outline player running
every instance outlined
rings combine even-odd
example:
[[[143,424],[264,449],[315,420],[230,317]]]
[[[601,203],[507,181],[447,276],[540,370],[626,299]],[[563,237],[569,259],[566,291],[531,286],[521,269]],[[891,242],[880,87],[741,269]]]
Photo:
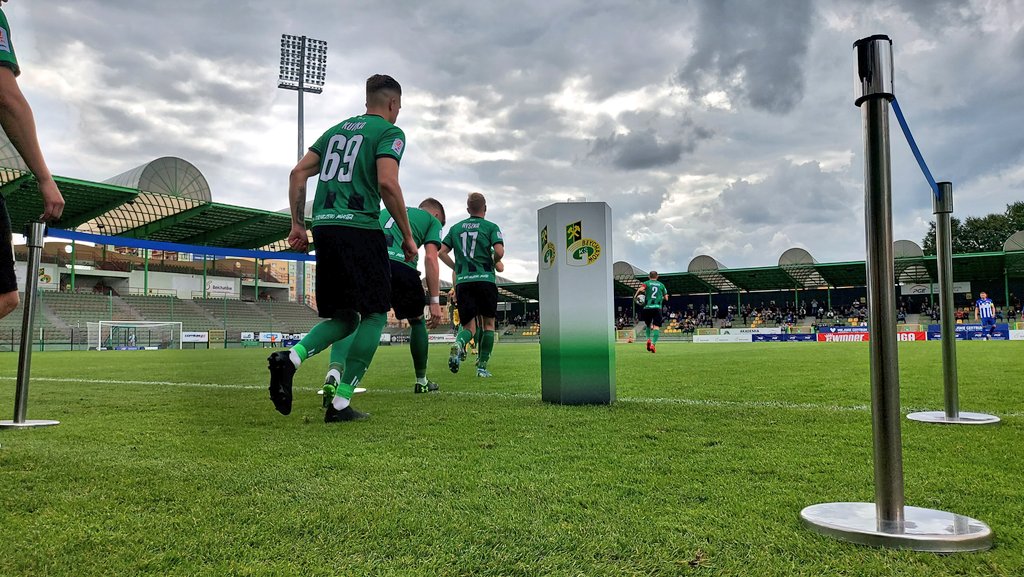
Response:
[[[980,298],[976,300],[975,307],[975,322],[980,319],[985,340],[990,340],[994,335],[996,325],[995,310],[995,306],[992,300],[988,298],[986,292],[980,292]]]
[[[304,217],[307,178],[320,174],[312,210],[312,234],[316,249],[317,274],[315,290],[319,316],[325,318],[289,351],[275,352],[269,356],[270,396],[277,410],[284,415],[291,413],[293,376],[303,361],[350,335],[355,333],[333,401],[325,413],[324,422],[351,421],[369,417],[349,405],[354,389],[365,373],[377,349],[390,305],[390,269],[387,241],[379,219],[382,199],[401,233],[400,249],[407,261],[418,255],[397,173],[406,144],[404,132],[394,125],[401,107],[402,86],[388,75],[374,75],[366,81],[366,113],[343,121],[325,132],[291,171],[288,190],[293,224],[287,241],[294,250],[305,251],[308,246]]]
[[[424,307],[427,303],[417,265],[417,256],[408,262],[400,248],[402,240],[401,234],[388,210],[381,211],[380,222],[387,237],[391,274],[391,296],[392,308],[397,319],[407,321],[410,326],[410,348],[416,380],[413,389],[415,393],[439,391],[439,385],[426,378],[429,343],[427,329],[436,327],[441,322],[439,271],[439,249],[441,245],[440,232],[445,223],[445,212],[440,202],[432,198],[427,198],[416,208],[408,208],[407,213],[416,246],[424,247],[427,290],[429,294],[430,320],[424,321]],[[333,344],[330,357],[330,364],[323,388],[323,402],[325,407],[330,403],[342,375],[345,361],[354,338],[350,336]],[[446,256],[448,265],[454,267],[454,262]]]
[[[668,298],[666,287],[658,279],[657,271],[650,271],[649,280],[642,283],[638,288],[634,296],[635,301],[641,295],[645,295],[641,317],[646,326],[647,350],[652,353],[656,353],[656,347],[660,334],[660,327],[663,322],[662,308],[663,304]]]
[[[467,344],[473,337],[476,326],[476,316],[482,316],[484,328],[480,344],[480,353],[477,362],[477,377],[492,377],[487,367],[493,348],[498,293],[496,283],[495,270],[500,267],[504,252],[502,233],[496,224],[484,218],[487,210],[485,197],[481,194],[474,192],[467,198],[467,210],[471,217],[452,226],[443,241],[441,252],[442,258],[455,249],[455,264],[457,305],[462,328],[451,350],[448,366],[453,373],[458,373]]]

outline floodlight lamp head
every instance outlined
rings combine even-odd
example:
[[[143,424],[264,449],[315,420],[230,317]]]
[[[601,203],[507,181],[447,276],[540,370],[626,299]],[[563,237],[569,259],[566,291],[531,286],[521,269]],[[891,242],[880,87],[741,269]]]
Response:
[[[855,41],[853,45],[855,53],[855,105],[859,107],[864,101],[873,98],[884,98],[890,102],[894,97],[893,80],[894,70],[891,38],[885,35],[875,35]]]

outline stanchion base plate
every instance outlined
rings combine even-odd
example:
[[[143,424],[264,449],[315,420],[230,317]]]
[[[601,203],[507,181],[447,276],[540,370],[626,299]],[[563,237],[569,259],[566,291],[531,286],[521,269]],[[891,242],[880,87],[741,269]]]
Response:
[[[944,411],[927,411],[925,412],[915,412],[907,415],[908,419],[921,422],[947,424],[978,425],[994,424],[999,423],[1001,419],[996,416],[987,414],[968,412],[960,412],[957,418],[948,418]]]
[[[992,545],[992,530],[981,521],[956,514],[937,510],[908,506],[904,507],[905,528],[902,532],[882,531],[878,529],[875,503],[841,502],[812,505],[800,511],[800,518],[807,527],[816,532],[842,540],[869,546],[897,548],[928,552],[949,553],[988,550]]]
[[[51,426],[57,425],[61,422],[54,420],[26,420],[23,422],[19,423],[9,420],[0,421],[0,429],[9,428],[29,428]]]

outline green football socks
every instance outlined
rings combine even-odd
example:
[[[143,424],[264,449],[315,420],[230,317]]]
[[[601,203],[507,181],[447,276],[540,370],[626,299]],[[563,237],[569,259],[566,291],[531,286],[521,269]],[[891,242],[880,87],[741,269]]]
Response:
[[[658,342],[660,334],[660,329],[654,329],[652,332],[652,338],[651,336],[652,344],[656,344]]]
[[[461,348],[461,350],[465,351],[467,347],[469,342],[473,337],[473,333],[463,327],[460,331],[457,336],[457,341]]]
[[[338,387],[336,395],[343,396],[347,394],[347,398],[351,398],[352,390],[363,377],[378,347],[382,330],[386,322],[386,315],[382,313],[372,313],[363,316],[355,333],[345,361],[342,382]]]
[[[652,331],[650,327],[651,326],[647,326],[645,330],[646,332],[646,336],[647,340],[651,340],[651,335]]]
[[[410,338],[410,347],[415,373],[417,379],[425,379],[426,375],[428,358],[428,335],[425,323],[423,318],[408,320],[411,329]]]
[[[337,317],[322,321],[313,327],[302,340],[292,348],[291,360],[298,367],[300,363],[353,333],[359,323],[358,316],[354,311],[341,311]]]
[[[477,364],[478,368],[486,369],[490,357],[494,346],[494,338],[495,334],[493,330],[484,331],[481,339],[479,359]]]

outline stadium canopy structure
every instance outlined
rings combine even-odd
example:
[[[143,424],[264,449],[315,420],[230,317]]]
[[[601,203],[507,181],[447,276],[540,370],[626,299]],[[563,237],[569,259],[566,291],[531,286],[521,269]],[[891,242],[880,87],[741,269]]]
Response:
[[[659,272],[659,279],[672,295],[703,295],[774,291],[823,290],[866,286],[866,270],[864,261],[819,263],[803,248],[792,248],[782,253],[777,266],[729,269],[710,256],[700,255],[691,260],[686,272]],[[1024,278],[1024,231],[1016,233],[1005,242],[1002,252],[953,255],[954,281],[1004,281]],[[900,284],[938,283],[936,256],[925,256],[919,245],[908,239],[894,242],[895,270]],[[620,261],[613,264],[613,279],[616,297],[631,297],[641,282],[648,279],[649,272],[627,262]],[[503,292],[512,293],[524,300],[536,300],[537,282],[501,284]]]
[[[101,182],[54,176],[67,202],[59,227],[88,233],[203,246],[288,252],[286,238],[291,228],[288,210],[274,212],[213,202],[208,181],[194,165],[180,158],[163,156]],[[707,254],[693,258],[684,272],[662,272],[659,277],[671,294],[680,295],[861,287],[867,283],[864,261],[819,263],[804,249],[793,248],[782,254],[777,266],[729,269]],[[7,201],[13,231],[20,232],[43,211],[36,180],[5,135],[0,130],[0,192]],[[1003,280],[1024,278],[1024,230],[1007,239],[1001,252],[953,255],[954,281]],[[894,249],[897,278],[900,283],[937,283],[936,257],[924,255],[920,247],[912,241],[895,241]],[[616,297],[630,297],[649,272],[621,260],[613,265],[613,282]],[[498,276],[499,295],[506,301],[535,302],[540,295],[537,281],[518,283]]]
[[[55,179],[66,201],[65,211],[58,227],[94,234],[205,246],[280,252],[289,250],[285,240],[290,230],[290,218],[287,213],[267,211],[213,202],[207,180],[195,166],[180,158],[162,157],[101,182],[94,182],[58,176]],[[0,193],[6,198],[14,232],[20,232],[42,212],[38,183],[5,135],[0,131]]]

